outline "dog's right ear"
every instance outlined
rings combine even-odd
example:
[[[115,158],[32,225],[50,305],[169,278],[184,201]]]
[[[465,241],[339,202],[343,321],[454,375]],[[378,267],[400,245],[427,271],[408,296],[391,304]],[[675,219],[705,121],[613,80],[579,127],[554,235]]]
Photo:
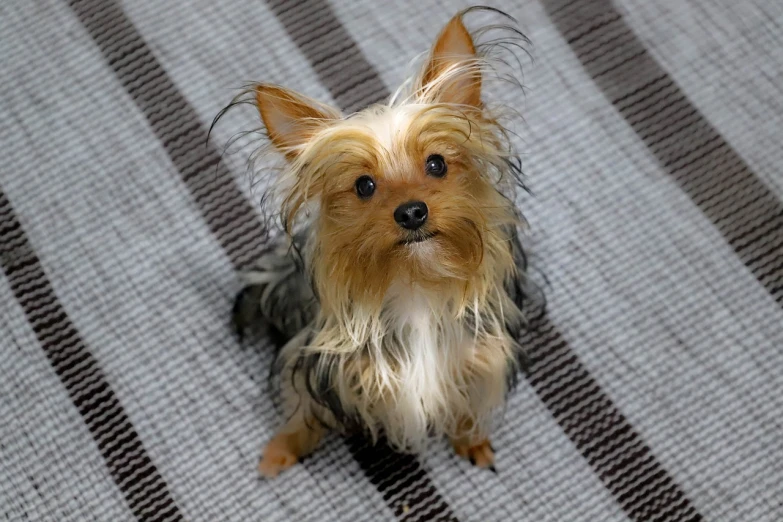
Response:
[[[271,85],[262,84],[255,87],[255,96],[256,104],[267,131],[269,137],[274,146],[290,161],[297,157],[307,142],[322,128],[341,117],[340,111],[284,88]]]
[[[426,90],[433,90],[435,101],[462,105],[468,107],[481,108],[481,88],[482,72],[481,65],[472,36],[465,26],[462,20],[463,13],[459,13],[449,21],[438,36],[432,49],[421,80],[421,87]]]

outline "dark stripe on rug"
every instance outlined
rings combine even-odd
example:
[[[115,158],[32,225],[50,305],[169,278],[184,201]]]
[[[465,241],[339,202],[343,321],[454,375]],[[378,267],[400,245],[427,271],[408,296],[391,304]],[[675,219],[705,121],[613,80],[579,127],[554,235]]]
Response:
[[[235,180],[220,161],[220,155],[210,143],[204,148],[207,132],[201,124],[195,111],[177,89],[132,23],[114,1],[79,0],[71,2],[71,6],[96,43],[123,86],[143,113],[183,178],[211,230],[239,271],[259,258],[265,239],[265,229],[237,186]],[[400,520],[411,521],[426,520],[455,521],[454,515],[416,459],[410,456],[396,456],[389,448],[382,445],[372,448],[348,444],[371,483],[376,485],[387,504]],[[348,105],[360,106],[372,100],[370,95],[378,95],[372,83],[364,83],[355,90],[352,81],[339,86],[334,79],[328,86],[334,95]],[[351,72],[363,83],[358,70]],[[316,38],[319,33],[308,33],[308,38]],[[323,12],[316,12],[315,17],[324,17]],[[390,476],[399,477],[393,481],[385,480]],[[329,56],[321,56],[330,64]]]
[[[533,362],[528,377],[533,387],[559,424],[630,517],[635,520],[697,520],[701,518],[682,491],[655,458],[635,430],[603,391],[552,324],[546,323],[535,333],[530,333],[525,340]],[[374,102],[387,98],[390,92],[324,1],[310,0],[304,3],[317,14],[304,13],[299,2],[280,0],[267,1],[316,71],[334,96],[336,92],[344,97],[342,109],[353,110],[361,108],[358,99]],[[372,72],[366,81],[376,89],[375,94],[363,89],[360,97],[353,98],[339,88],[352,71]],[[319,45],[346,50],[344,55],[334,50],[329,56],[331,66],[320,64],[324,51],[315,52]],[[357,460],[362,461],[365,457],[359,453]]]
[[[374,67],[370,64],[342,25],[329,5],[325,0],[266,0],[269,6],[314,69],[322,83],[329,91],[342,111],[349,113],[383,100],[389,96],[389,92]],[[361,439],[354,438],[349,441],[348,448],[368,478],[377,488],[398,519],[408,522],[421,521],[455,521],[456,517],[416,457],[397,453],[382,442],[373,446]]]
[[[551,331],[531,341],[544,358],[535,361],[531,369],[531,382],[545,402],[552,401],[552,415],[563,417],[560,423],[577,445],[631,519],[640,521],[655,520],[702,520],[701,516],[680,487],[653,456],[650,449],[605,394],[592,392],[600,387],[574,355],[565,347],[566,343],[550,324],[543,329]],[[617,35],[609,29],[617,22],[619,14],[612,10],[610,2],[544,0],[544,4],[551,18],[577,54],[582,53],[584,65],[598,57],[606,55],[606,60],[599,60],[598,68],[590,70],[597,82],[602,76],[615,74],[615,67],[627,60],[634,61],[644,50],[643,46],[633,47],[625,37],[617,39],[611,37]],[[636,94],[626,90],[628,97],[635,96],[637,101],[657,111],[655,96],[650,97],[651,90],[640,89]],[[578,418],[587,414],[594,419],[585,426],[588,430],[576,430],[572,427]],[[569,376],[565,388],[562,380],[553,381],[555,375]],[[609,10],[603,9],[602,4],[609,5]],[[577,50],[581,42],[587,45]]]
[[[426,521],[453,522],[457,520],[447,503],[442,497],[426,472],[415,458],[395,452],[388,445],[381,442],[375,445],[369,445],[363,436],[354,436],[347,440],[349,449],[369,479],[376,487],[397,518],[403,522],[422,522]]]
[[[95,42],[115,75],[144,115],[153,131],[162,144],[204,217],[214,236],[237,268],[246,268],[258,259],[264,246],[266,232],[251,205],[244,196],[229,171],[220,160],[218,149],[206,141],[207,132],[201,123],[195,110],[178,90],[137,30],[116,1],[84,0],[72,0],[70,6]]]
[[[656,158],[663,168],[712,222],[743,262],[778,303],[783,307],[783,205],[729,144],[688,99],[672,78],[646,49],[610,0],[563,1],[547,0],[545,4],[555,25],[567,41],[587,72]]]
[[[139,521],[183,520],[165,482],[147,453],[140,438],[101,369],[60,303],[6,195],[0,189],[0,263],[16,299],[23,310],[43,350],[89,430],[105,462],[111,476],[123,494],[130,509]]]
[[[369,63],[336,16],[326,0],[266,0],[269,6],[309,62],[323,84],[328,90],[339,107],[346,113],[354,112],[388,97],[387,89],[374,67]]]
[[[697,521],[702,519],[683,491],[658,461],[633,427],[602,389],[557,329],[547,319],[523,337],[522,342],[529,354],[528,381],[566,434],[578,449],[630,519],[637,521]]]

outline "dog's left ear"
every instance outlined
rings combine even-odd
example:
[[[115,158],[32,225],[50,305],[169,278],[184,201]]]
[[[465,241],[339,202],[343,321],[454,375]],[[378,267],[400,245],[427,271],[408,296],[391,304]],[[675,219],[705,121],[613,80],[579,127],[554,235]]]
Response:
[[[422,89],[431,91],[436,102],[459,104],[477,108],[481,107],[481,68],[472,37],[462,21],[461,13],[450,20],[438,37],[432,49],[422,77]]]

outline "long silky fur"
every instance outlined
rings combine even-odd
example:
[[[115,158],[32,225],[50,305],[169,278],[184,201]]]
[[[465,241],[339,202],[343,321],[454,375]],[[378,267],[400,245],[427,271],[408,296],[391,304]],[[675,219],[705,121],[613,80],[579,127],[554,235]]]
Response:
[[[236,311],[249,306],[290,340],[279,352],[278,365],[284,410],[289,417],[302,416],[336,429],[366,431],[373,439],[383,435],[399,450],[421,451],[432,432],[453,437],[486,437],[516,381],[522,349],[516,341],[526,324],[522,311],[529,293],[525,257],[517,229],[525,223],[515,206],[517,190],[525,189],[519,160],[513,151],[507,128],[500,122],[514,111],[483,105],[480,111],[439,102],[439,95],[454,79],[469,76],[516,82],[512,76],[498,72],[510,65],[495,55],[513,45],[524,49],[527,39],[511,25],[494,25],[473,35],[499,29],[504,35],[477,47],[477,58],[445,69],[432,79],[424,66],[388,101],[347,117],[328,112],[329,120],[314,122],[313,138],[288,152],[293,159],[284,167],[265,198],[276,206],[287,243],[262,257],[257,269],[247,274],[247,287],[237,299]],[[473,238],[458,252],[459,238],[443,238],[444,263],[418,263],[415,252],[394,267],[381,243],[351,243],[350,252],[338,242],[345,230],[321,217],[321,197],[333,176],[346,166],[329,150],[339,150],[341,143],[353,144],[368,127],[384,121],[404,121],[402,143],[429,132],[430,139],[459,144],[461,153],[470,159],[465,168],[478,173],[489,191],[455,201],[465,218],[459,233]],[[253,93],[254,86],[231,103],[241,104]],[[383,166],[394,171],[396,156],[390,155]],[[372,278],[355,270],[362,263]],[[428,248],[426,242],[410,248]]]

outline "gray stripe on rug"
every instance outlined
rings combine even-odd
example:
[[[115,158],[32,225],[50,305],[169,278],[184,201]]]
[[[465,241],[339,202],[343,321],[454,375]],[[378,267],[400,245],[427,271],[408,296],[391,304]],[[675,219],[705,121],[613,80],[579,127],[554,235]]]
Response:
[[[163,479],[147,453],[139,436],[97,362],[59,301],[5,193],[0,189],[0,263],[16,299],[23,310],[43,350],[89,430],[104,460],[112,478],[123,494],[130,509],[138,520],[154,522],[184,520]]]
[[[748,268],[779,305],[783,306],[783,205],[731,146],[688,99],[672,78],[647,50],[610,0],[565,1],[561,0],[546,0],[544,4],[551,18],[586,70],[606,97],[626,120],[663,168],[712,222]]]

